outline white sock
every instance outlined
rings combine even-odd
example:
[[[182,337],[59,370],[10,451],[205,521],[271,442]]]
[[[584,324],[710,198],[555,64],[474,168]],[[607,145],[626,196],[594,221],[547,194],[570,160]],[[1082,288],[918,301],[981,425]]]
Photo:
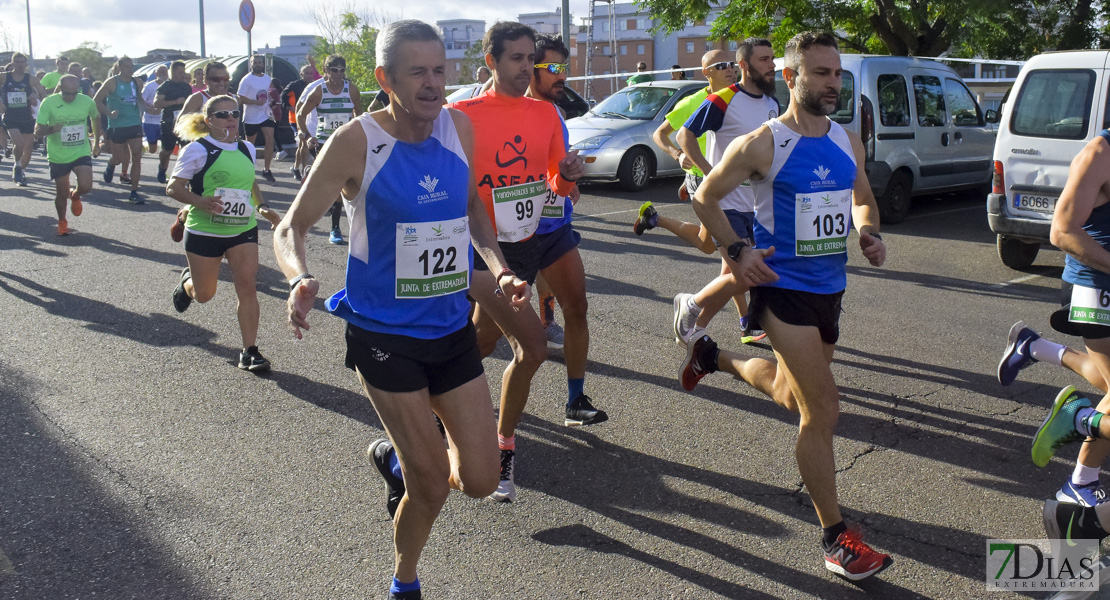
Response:
[[[1078,485],[1086,485],[1099,480],[1100,467],[1089,467],[1077,462],[1075,469],[1071,477],[1072,483]]]
[[[1046,362],[1060,366],[1062,365],[1062,359],[1067,346],[1053,342],[1044,338],[1038,338],[1029,344],[1030,355],[1036,360],[1042,362]]]
[[[1092,417],[1097,410],[1092,407],[1079,408],[1074,418],[1074,428],[1078,433],[1087,437],[1095,437],[1091,433],[1089,424],[1086,422],[1088,418]]]
[[[694,295],[690,295],[687,300],[687,308],[693,313],[700,313],[701,307],[696,303]]]

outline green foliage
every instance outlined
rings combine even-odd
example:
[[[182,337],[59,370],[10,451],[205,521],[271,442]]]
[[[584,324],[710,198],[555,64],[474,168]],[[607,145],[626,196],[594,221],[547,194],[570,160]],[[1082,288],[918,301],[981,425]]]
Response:
[[[89,67],[92,71],[94,80],[105,80],[112,65],[113,61],[103,57],[103,52],[107,50],[107,46],[94,41],[83,41],[76,48],[64,51],[59,54],[68,57],[71,61],[80,63],[84,67]],[[53,61],[46,70],[54,70]],[[43,61],[37,61],[42,69]]]
[[[1110,46],[1110,0],[839,0],[835,2],[814,2],[810,0],[780,0],[770,3],[760,0],[636,0],[637,6],[651,14],[660,30],[674,31],[708,17],[711,9],[721,9],[712,25],[711,37],[741,39],[751,36],[769,37],[780,52],[788,39],[800,31],[815,30],[833,32],[847,51],[900,55],[927,56],[949,55],[1023,59],[1042,51],[1102,47]]]
[[[375,49],[378,29],[371,26],[369,21],[352,12],[345,12],[340,17],[338,27],[320,40],[313,48],[313,54],[317,60],[318,69],[323,75],[326,58],[331,54],[338,54],[346,58],[347,68],[346,76],[362,91],[375,90],[379,88],[374,75],[376,64]]]
[[[458,82],[460,84],[468,84],[477,83],[475,76],[476,71],[481,67],[485,65],[485,56],[481,42],[471,45],[464,53],[464,57],[461,67],[461,75]]]

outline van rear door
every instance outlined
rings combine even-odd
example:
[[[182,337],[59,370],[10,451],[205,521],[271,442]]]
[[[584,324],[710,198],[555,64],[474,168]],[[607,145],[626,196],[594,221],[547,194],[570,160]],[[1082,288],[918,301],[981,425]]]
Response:
[[[993,153],[995,134],[986,124],[981,110],[974,97],[963,82],[952,76],[944,78],[946,101],[952,132],[948,147],[959,149],[958,155],[963,158],[950,160],[947,165],[950,181],[967,185],[987,184],[991,176],[991,157]]]

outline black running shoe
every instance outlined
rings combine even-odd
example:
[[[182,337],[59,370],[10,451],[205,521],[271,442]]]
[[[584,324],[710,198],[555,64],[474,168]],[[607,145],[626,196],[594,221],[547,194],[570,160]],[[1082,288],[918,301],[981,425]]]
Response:
[[[270,361],[261,355],[257,346],[250,346],[244,351],[240,353],[238,368],[244,370],[248,370],[252,372],[264,372],[270,369]]]
[[[20,187],[27,187],[27,181],[25,173],[23,168],[17,165],[13,170],[13,181]]]
[[[687,346],[687,355],[680,368],[679,378],[684,390],[693,391],[700,380],[707,375],[717,371],[718,349],[717,344],[707,335],[702,335],[698,340]]]
[[[276,182],[276,179],[270,170],[263,170],[262,175],[267,181],[272,182]]]
[[[399,504],[405,493],[404,481],[394,476],[390,464],[390,455],[395,452],[389,439],[379,439],[372,443],[367,450],[368,457],[374,464],[385,481],[387,494],[386,508],[389,516],[393,518]]]
[[[190,268],[186,267],[182,272],[179,284],[174,291],[172,297],[174,307],[177,312],[182,313],[186,311],[194,300],[190,297],[185,288],[185,282],[191,278]]]
[[[295,166],[290,168],[290,170],[295,180],[299,182],[302,181],[302,175],[299,169]]]
[[[608,421],[608,415],[603,411],[595,408],[591,403],[591,398],[585,394],[581,394],[566,407],[565,426],[571,426],[590,425]]]
[[[650,201],[645,203],[640,207],[636,220],[634,221],[633,228],[635,235],[640,236],[646,231],[652,229],[657,226],[658,214]]]
[[[421,589],[406,592],[396,593],[391,592],[387,594],[386,600],[422,600]]]
[[[105,183],[111,183],[114,175],[115,166],[110,164],[106,166],[106,168],[103,174],[103,179]]]

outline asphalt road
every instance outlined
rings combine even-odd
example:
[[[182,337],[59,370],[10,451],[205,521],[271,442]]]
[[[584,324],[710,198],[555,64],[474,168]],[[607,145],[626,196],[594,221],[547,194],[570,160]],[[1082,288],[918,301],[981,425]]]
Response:
[[[565,374],[558,351],[537,375],[518,441],[518,501],[508,506],[451,495],[422,558],[420,573],[427,598],[1005,598],[984,588],[986,539],[1043,537],[1039,508],[1071,472],[1072,449],[1043,470],[1031,465],[1028,441],[1059,388],[1079,378],[1055,366],[1035,365],[1006,389],[993,376],[1010,325],[1019,318],[1044,332],[1054,305],[1063,256],[1044,250],[1033,268],[1017,273],[999,263],[980,198],[923,198],[905,223],[883,229],[890,256],[884,268],[870,268],[853,245],[835,371],[843,396],[836,448],[840,500],[850,520],[862,522],[871,544],[895,556],[894,566],[876,579],[856,586],[825,572],[818,544],[819,528],[793,459],[796,418],[725,374],[709,375],[692,395],[675,378],[684,354],[671,335],[671,297],[681,291],[694,291],[717,273],[718,263],[658,229],[636,239],[629,228],[639,203],[651,198],[665,215],[693,221],[692,209],[674,199],[675,180],[663,180],[636,196],[608,184],[584,186],[577,223],[587,273],[592,347],[586,390],[612,419],[591,428],[564,428]],[[376,598],[384,595],[392,567],[391,529],[380,478],[364,456],[368,443],[382,435],[380,423],[343,361],[342,321],[321,311],[312,315],[313,330],[298,343],[284,324],[286,285],[273,260],[271,231],[263,223],[260,243],[261,351],[274,362],[273,373],[260,377],[235,369],[239,342],[233,291],[226,266],[216,299],[177,315],[169,298],[186,258],[166,233],[176,207],[153,182],[154,162],[145,159],[147,205],[127,205],[124,186],[96,184],[82,216],[69,218],[74,235],[56,237],[52,195],[42,159],[34,159],[28,188],[14,188],[3,161],[0,206],[0,598]],[[327,294],[341,287],[346,249],[327,244],[326,221],[309,237],[309,262]],[[285,163],[278,163],[279,184],[262,186],[271,205],[284,212],[296,191]],[[729,308],[709,328],[722,347],[740,347],[737,320]],[[508,352],[504,344],[486,363],[495,398]]]

